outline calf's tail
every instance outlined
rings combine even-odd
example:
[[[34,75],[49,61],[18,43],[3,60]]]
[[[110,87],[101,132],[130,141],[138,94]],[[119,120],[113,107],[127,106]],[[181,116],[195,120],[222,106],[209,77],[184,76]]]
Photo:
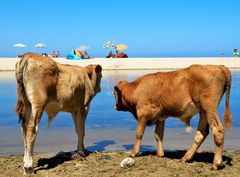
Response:
[[[224,117],[224,126],[229,129],[232,127],[232,115],[230,111],[230,93],[232,78],[231,79],[231,74],[228,68],[224,67],[224,69],[223,69],[226,81],[225,84],[226,100],[225,104]]]
[[[27,54],[24,54],[20,61],[16,63],[15,68],[15,75],[17,83],[17,99],[16,106],[15,110],[19,118],[19,122],[25,122],[26,118],[26,108],[24,102],[25,102],[24,99],[26,99],[25,94],[26,96],[23,81],[23,74],[24,68],[27,64]]]

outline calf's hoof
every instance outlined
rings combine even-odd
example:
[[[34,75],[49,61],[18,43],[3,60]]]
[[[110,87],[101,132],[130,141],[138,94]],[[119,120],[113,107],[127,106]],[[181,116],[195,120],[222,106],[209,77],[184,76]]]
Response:
[[[27,167],[29,168],[24,167],[24,175],[34,174],[34,171],[33,167]]]
[[[137,155],[135,153],[131,153],[130,156],[131,157],[133,158]]]
[[[211,168],[211,170],[216,170],[214,171],[219,170],[220,170],[224,168],[224,165],[222,164],[213,164]]]
[[[133,157],[139,156],[143,153],[140,152],[136,153],[135,152],[131,152],[130,157],[135,158]]]
[[[183,163],[185,163],[189,160],[185,157],[184,157],[179,160]]]
[[[84,160],[86,156],[86,153],[81,151],[79,151],[75,153],[71,156],[72,159],[79,160]]]
[[[134,158],[135,157],[143,155],[142,154],[142,152],[134,153],[132,152],[130,155],[130,157]]]
[[[82,157],[86,157],[87,155],[85,151],[77,151],[77,155],[78,154]]]
[[[164,157],[164,153],[157,153],[157,155],[156,153],[157,157]]]
[[[218,166],[213,164],[211,168],[211,170],[218,170]]]

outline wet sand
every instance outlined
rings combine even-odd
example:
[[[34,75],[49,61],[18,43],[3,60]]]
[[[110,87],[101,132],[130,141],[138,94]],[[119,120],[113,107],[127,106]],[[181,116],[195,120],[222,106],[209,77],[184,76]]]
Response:
[[[130,130],[123,128],[103,129],[105,128],[86,128],[85,144],[86,150],[93,151],[103,152],[108,151],[126,151],[131,150],[135,141],[135,130]],[[38,153],[51,152],[56,153],[62,151],[75,151],[77,142],[77,137],[75,131],[73,127],[68,128],[52,128],[48,129],[44,128],[39,131],[35,146],[34,151]],[[187,150],[191,145],[194,139],[196,128],[190,133],[185,132],[184,128],[165,128],[164,143],[164,150]],[[12,155],[23,155],[23,146],[21,134],[20,127],[12,129],[11,134],[9,130],[12,127],[1,127],[0,134],[0,154],[5,155],[7,154]],[[240,128],[233,128],[231,132],[225,132],[225,139],[224,150],[238,150],[240,146],[240,133]],[[141,151],[156,151],[156,142],[153,134],[154,132],[154,127],[147,127],[142,142]],[[214,151],[214,143],[213,138],[211,132],[199,149],[201,151]]]
[[[225,141],[223,159],[223,165],[221,171],[215,171],[211,170],[214,148],[213,138],[211,132],[190,163],[181,163],[180,159],[191,145],[193,141],[195,130],[190,134],[185,132],[184,128],[167,128],[165,131],[164,142],[165,158],[158,158],[156,155],[156,143],[153,135],[154,127],[148,127],[145,132],[142,143],[141,149],[141,153],[138,157],[134,158],[135,163],[132,167],[120,168],[120,162],[127,157],[128,157],[135,141],[135,130],[131,130],[120,128],[105,129],[103,128],[92,128],[88,127],[86,130],[85,144],[86,148],[90,153],[85,159],[75,159],[71,154],[76,148],[77,138],[73,127],[68,128],[59,128],[41,129],[38,135],[35,147],[34,160],[34,164],[35,176],[49,176],[53,177],[62,176],[149,176],[181,176],[188,177],[211,176],[231,176],[235,177],[239,175],[240,164],[239,135],[240,128],[233,128],[232,131],[225,134]],[[0,131],[0,137],[1,141],[0,146],[0,176],[22,176],[23,172],[23,147],[21,137],[20,127],[12,129],[11,134],[9,129],[13,127],[3,127]]]

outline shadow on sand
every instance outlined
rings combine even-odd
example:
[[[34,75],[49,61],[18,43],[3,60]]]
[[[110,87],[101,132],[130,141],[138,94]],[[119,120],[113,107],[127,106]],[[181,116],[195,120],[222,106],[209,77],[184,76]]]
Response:
[[[54,168],[63,163],[74,159],[73,156],[74,152],[59,152],[58,154],[52,157],[48,158],[43,158],[38,160],[37,167],[35,167],[35,172],[41,170],[45,170]],[[214,153],[210,152],[202,152],[200,153],[196,153],[193,158],[189,163],[196,162],[213,163]],[[97,145],[93,146],[87,147],[87,155],[94,153],[90,151],[98,150],[100,151],[100,152],[105,150],[105,149],[108,145],[115,144],[115,141],[111,140],[105,140],[103,141],[98,142],[94,143]],[[176,159],[181,159],[184,155],[187,152],[183,150],[177,150],[175,151],[165,151],[165,157],[163,158]],[[154,156],[156,155],[156,151],[154,150],[152,146],[141,146],[141,152],[138,156],[138,157],[151,155]],[[232,158],[223,155],[223,165],[221,169],[225,168],[227,166],[232,166]],[[129,145],[123,145],[123,148],[124,146],[126,150],[128,150],[132,149],[133,145],[131,144],[127,144]]]
[[[213,163],[214,155],[214,153],[212,152],[202,152],[200,153],[196,152],[193,158],[189,163],[196,162],[202,162],[209,163]],[[173,159],[179,159],[179,160],[184,156],[187,151],[183,150],[173,150],[169,151],[167,150],[165,151],[164,152],[165,156],[163,157]],[[145,146],[141,145],[140,150],[139,157],[144,156],[152,155],[154,156],[156,155],[156,151],[153,146]],[[232,166],[231,160],[233,159],[223,155],[223,164],[230,166]],[[133,146],[133,144],[122,145],[127,150],[132,150]]]
[[[194,158],[187,163],[199,162],[208,163],[213,163],[214,155],[214,153],[212,152],[196,152],[193,157]],[[179,159],[179,160],[184,156],[187,151],[183,150],[174,150],[172,151],[164,151],[165,156],[164,157],[164,158],[175,159]],[[222,156],[223,162],[223,163],[221,167],[219,168],[221,169],[225,168],[227,166],[232,166],[232,158],[228,157],[224,155]],[[140,153],[139,157],[143,156],[156,155],[156,150],[155,152],[151,151],[152,152],[148,151]]]
[[[72,155],[74,153],[70,152],[59,152],[59,153],[52,157],[48,158],[43,158],[38,160],[37,166],[34,170],[36,171],[34,172],[41,170],[45,170],[54,168],[61,164],[62,164],[67,161],[73,160]]]
[[[61,164],[62,164],[65,162],[75,159],[73,156],[75,153],[76,155],[76,151],[72,151],[68,152],[60,152],[54,156],[49,158],[43,158],[38,160],[37,167],[35,168],[35,172],[41,170],[45,170],[54,168]],[[115,141],[111,140],[103,140],[105,141],[100,141],[93,144],[95,144],[94,146],[90,146],[86,148],[86,154],[87,156],[92,153],[96,150],[100,152],[104,151],[106,147],[110,145],[115,144]]]

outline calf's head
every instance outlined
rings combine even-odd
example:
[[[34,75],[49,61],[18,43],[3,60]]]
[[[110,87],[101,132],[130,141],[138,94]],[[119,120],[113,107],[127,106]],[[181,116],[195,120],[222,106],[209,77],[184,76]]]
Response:
[[[102,75],[101,70],[102,72],[102,67],[99,65],[89,65],[85,67],[87,70],[88,75],[91,81],[93,89],[94,89],[94,93],[96,94],[100,92],[101,90],[101,86],[100,86]]]
[[[125,98],[123,94],[123,89],[124,85],[128,82],[124,81],[120,81],[114,88],[114,95],[116,102],[115,106],[114,104],[114,109],[120,111],[128,111],[127,103],[126,102]]]

